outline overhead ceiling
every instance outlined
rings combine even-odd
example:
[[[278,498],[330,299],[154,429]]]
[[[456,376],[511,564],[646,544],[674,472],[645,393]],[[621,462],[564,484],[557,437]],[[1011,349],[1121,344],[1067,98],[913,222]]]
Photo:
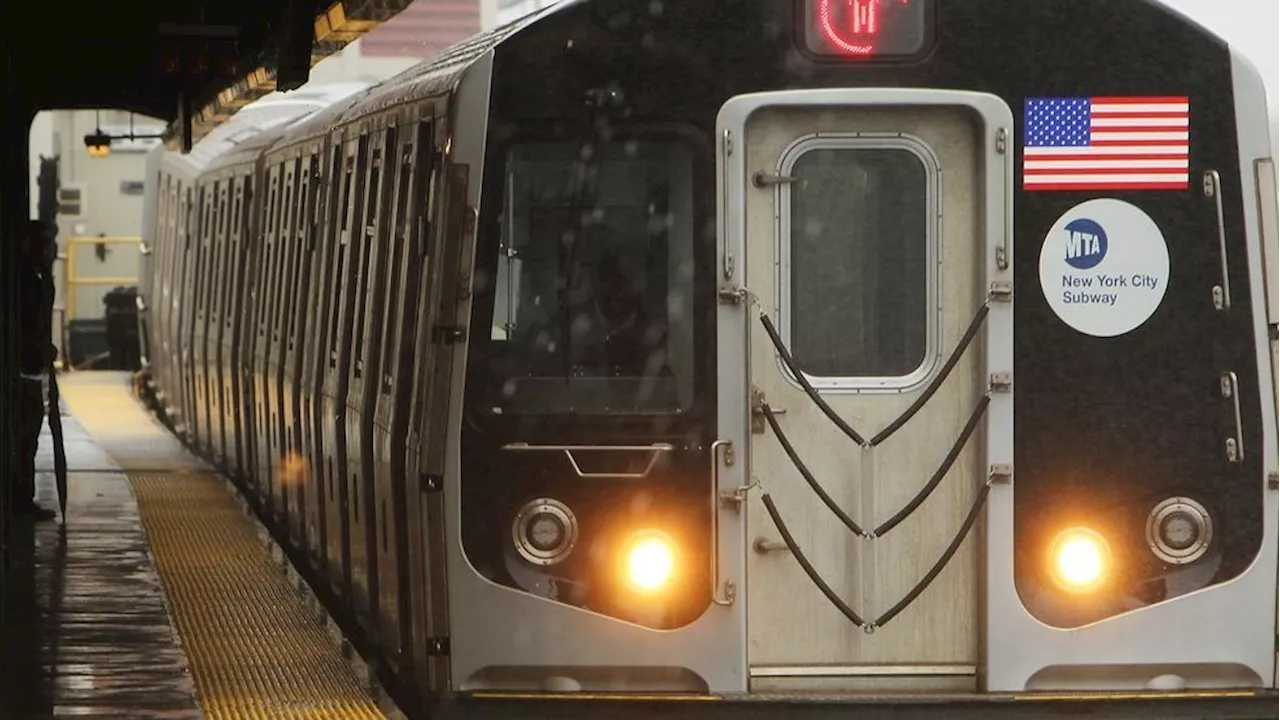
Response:
[[[125,109],[170,121],[180,118],[184,106],[197,118],[221,100],[238,105],[276,88],[287,89],[304,83],[310,66],[402,10],[412,0],[133,0],[95,4],[46,0],[14,0],[4,3],[4,24],[10,53],[8,96],[11,112],[18,116],[41,109],[107,107]]]

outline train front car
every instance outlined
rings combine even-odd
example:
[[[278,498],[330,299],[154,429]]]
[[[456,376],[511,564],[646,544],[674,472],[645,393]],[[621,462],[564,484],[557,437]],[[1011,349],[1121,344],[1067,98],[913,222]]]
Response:
[[[744,0],[737,2],[593,1],[564,4],[516,31],[464,77],[454,103],[453,161],[482,167],[473,271],[461,292],[467,339],[450,413],[457,433],[442,480],[448,509],[450,649],[453,689],[724,692],[975,692],[1275,687],[1277,431],[1262,247],[1274,241],[1276,195],[1260,77],[1231,47],[1154,2],[1102,0]]]

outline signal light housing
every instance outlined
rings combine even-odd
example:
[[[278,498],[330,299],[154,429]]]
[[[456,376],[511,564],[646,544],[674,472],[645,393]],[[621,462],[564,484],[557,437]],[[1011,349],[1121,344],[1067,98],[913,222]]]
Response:
[[[869,60],[880,59],[908,59],[923,55],[931,48],[934,37],[935,0],[801,0],[804,47],[810,52],[819,56]]]

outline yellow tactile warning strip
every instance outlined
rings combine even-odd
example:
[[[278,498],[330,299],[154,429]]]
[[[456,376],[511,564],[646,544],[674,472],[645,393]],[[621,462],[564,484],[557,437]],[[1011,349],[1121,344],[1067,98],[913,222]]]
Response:
[[[131,395],[128,373],[89,371],[63,374],[58,380],[66,403],[97,446],[128,474],[148,541],[206,717],[212,720],[248,718],[384,718],[378,708],[302,598],[258,538],[258,526],[244,514],[228,485],[191,455]]]
[[[258,539],[252,523],[244,516],[221,479],[207,474],[131,474],[130,478],[161,581],[164,585],[205,714],[210,718],[384,718],[374,702],[363,689],[326,634]]]

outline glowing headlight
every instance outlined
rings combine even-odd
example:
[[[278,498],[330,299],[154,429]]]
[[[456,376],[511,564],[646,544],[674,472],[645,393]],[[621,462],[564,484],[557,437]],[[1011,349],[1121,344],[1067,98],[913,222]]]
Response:
[[[647,530],[636,534],[627,545],[623,557],[623,570],[628,586],[635,591],[642,594],[654,594],[664,589],[674,573],[675,565],[675,545],[667,535],[657,531]]]
[[[1087,528],[1077,527],[1061,531],[1050,546],[1051,575],[1062,590],[1074,593],[1085,593],[1096,589],[1104,583],[1110,562],[1110,549],[1104,537],[1097,532]]]

